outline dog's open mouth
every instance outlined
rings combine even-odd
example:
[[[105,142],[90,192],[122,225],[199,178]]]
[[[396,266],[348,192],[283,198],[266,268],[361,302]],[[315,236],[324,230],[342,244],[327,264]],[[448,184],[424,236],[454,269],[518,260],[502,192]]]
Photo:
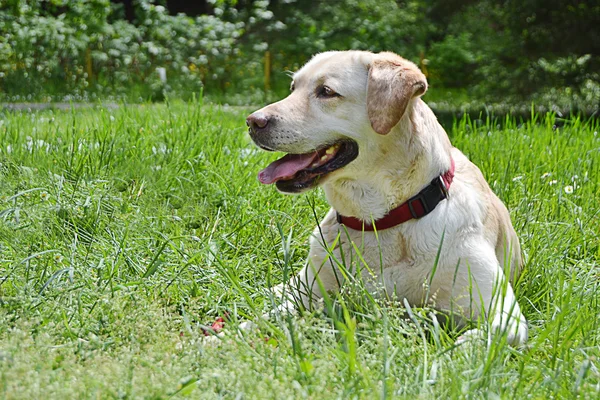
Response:
[[[355,159],[358,155],[358,146],[356,142],[348,140],[343,140],[321,148],[309,153],[301,154],[289,154],[275,161],[259,173],[258,177],[260,182],[264,184],[269,184],[276,183],[277,188],[281,191],[293,193],[302,191],[310,188],[316,185],[320,178],[332,172],[345,166]]]

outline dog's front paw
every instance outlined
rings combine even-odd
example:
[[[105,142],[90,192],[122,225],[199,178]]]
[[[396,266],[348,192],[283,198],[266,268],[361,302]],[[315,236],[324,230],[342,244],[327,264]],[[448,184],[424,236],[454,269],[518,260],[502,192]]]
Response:
[[[528,327],[525,318],[521,315],[514,317],[507,321],[503,321],[501,316],[496,316],[491,325],[492,332],[496,335],[506,335],[506,340],[508,344],[514,347],[519,347],[524,345],[528,338]]]
[[[479,329],[472,329],[465,332],[460,336],[456,339],[455,344],[458,345],[475,340],[480,340],[484,338],[485,336],[483,332]]]
[[[507,340],[508,344],[514,347],[519,347],[524,346],[528,339],[528,328],[525,322],[523,320],[521,323],[512,325],[507,333]]]
[[[506,334],[506,342],[513,347],[520,347],[524,345],[528,338],[528,329],[526,323],[521,323],[519,324],[513,324],[513,326],[505,332],[502,331],[501,327],[497,326],[492,326],[492,331],[494,336]],[[472,329],[465,332],[455,340],[455,344],[458,345],[475,340],[482,340],[487,338],[485,332],[480,329]]]

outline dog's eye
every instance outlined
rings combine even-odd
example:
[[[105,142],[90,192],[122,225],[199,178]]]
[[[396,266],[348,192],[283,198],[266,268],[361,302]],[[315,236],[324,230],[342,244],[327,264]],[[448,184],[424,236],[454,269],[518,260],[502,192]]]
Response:
[[[293,92],[295,90],[295,86],[294,82],[292,82],[290,88],[290,92]]]
[[[317,88],[317,97],[324,98],[342,97],[341,96],[341,95],[334,91],[334,90],[327,86],[324,85]]]

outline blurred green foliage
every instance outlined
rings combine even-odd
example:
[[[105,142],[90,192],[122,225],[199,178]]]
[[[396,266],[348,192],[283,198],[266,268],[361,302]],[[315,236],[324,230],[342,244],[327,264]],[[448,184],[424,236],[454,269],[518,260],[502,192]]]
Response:
[[[245,103],[264,100],[264,52],[270,51],[272,72],[269,86],[274,96],[282,96],[289,87],[289,72],[297,69],[316,52],[337,49],[389,50],[415,61],[426,73],[432,88],[456,91],[481,100],[523,101],[540,100],[574,106],[600,104],[600,2],[589,0],[449,0],[432,2],[423,0],[347,0],[325,1],[287,0],[210,0],[197,2],[208,13],[191,16],[169,13],[169,0],[133,0],[133,18],[126,18],[123,4],[106,0],[4,0],[0,5],[0,100],[65,99],[86,100],[113,98],[160,100],[166,93],[184,98],[203,90],[210,95]],[[167,84],[160,79],[157,68],[166,68]]]
[[[148,1],[136,2],[136,19],[131,23],[120,17],[120,6],[105,0],[7,0],[0,9],[0,93],[12,100],[28,100],[48,96],[62,95],[72,99],[84,100],[117,96],[132,99],[138,97],[160,98],[164,92],[187,93],[198,92],[207,80],[223,82],[233,68],[240,65],[238,42],[248,25],[241,21],[247,17],[222,18],[228,5],[224,3],[215,15],[204,15],[193,18],[182,15],[170,16],[165,7]],[[167,84],[161,82],[156,67],[167,68]]]

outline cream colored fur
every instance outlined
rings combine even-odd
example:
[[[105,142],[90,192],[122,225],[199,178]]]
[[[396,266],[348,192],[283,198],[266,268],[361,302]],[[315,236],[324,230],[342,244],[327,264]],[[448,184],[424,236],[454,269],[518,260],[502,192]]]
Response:
[[[374,277],[363,268],[364,282],[373,294],[381,295],[381,286],[390,295],[413,306],[429,306],[464,317],[463,322],[483,316],[489,322],[492,333],[506,332],[509,344],[520,345],[527,340],[527,326],[505,272],[507,266],[512,268],[511,281],[518,275],[521,265],[520,247],[506,208],[490,189],[478,168],[450,143],[447,135],[428,106],[419,97],[427,88],[425,78],[414,64],[394,54],[350,51],[322,53],[316,56],[293,76],[295,90],[286,98],[258,111],[278,122],[265,139],[274,150],[295,153],[306,153],[343,138],[350,138],[359,144],[359,156],[347,166],[326,176],[320,183],[332,208],[310,238],[310,252],[307,264],[289,283],[289,291],[307,307],[322,296],[315,275],[329,293],[338,290],[338,279],[322,242],[321,232],[328,246],[339,240],[333,252],[337,259],[350,260],[351,241],[359,248]],[[348,237],[336,220],[335,212],[369,221],[379,218],[420,191],[433,179],[450,168],[451,156],[456,164],[456,173],[447,198],[428,215],[376,233],[348,230]],[[319,85],[326,85],[343,96],[329,99],[318,98],[314,92]],[[443,234],[444,236],[439,263],[433,277],[432,272]],[[474,329],[461,336],[460,341],[482,334],[480,330]],[[289,301],[282,308],[292,308],[294,303]],[[340,247],[346,253],[342,258]]]

